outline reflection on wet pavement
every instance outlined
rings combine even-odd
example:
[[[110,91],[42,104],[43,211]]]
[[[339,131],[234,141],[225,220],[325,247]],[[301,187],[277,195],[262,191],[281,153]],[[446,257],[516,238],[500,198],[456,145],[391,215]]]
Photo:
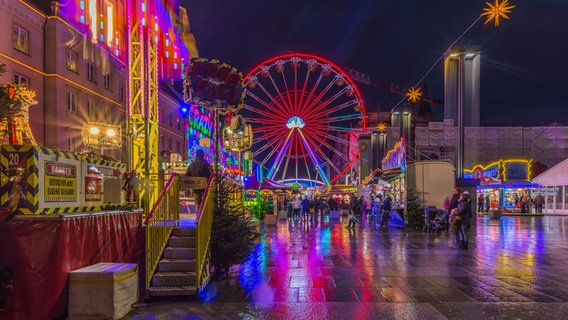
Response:
[[[500,220],[492,220],[479,215],[476,225],[472,226],[469,251],[449,249],[449,235],[391,228],[387,231],[381,231],[372,223],[363,222],[353,230],[345,228],[346,222],[332,222],[328,220],[309,222],[280,221],[276,227],[265,227],[262,239],[239,272],[229,279],[211,283],[205,295],[208,302],[190,301],[142,307],[129,315],[128,319],[343,319],[350,318],[361,319],[568,319],[568,217],[504,217]]]

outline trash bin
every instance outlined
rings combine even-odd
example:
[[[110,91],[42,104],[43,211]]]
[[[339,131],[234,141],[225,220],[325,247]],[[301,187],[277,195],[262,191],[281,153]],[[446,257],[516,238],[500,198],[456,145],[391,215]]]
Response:
[[[81,319],[120,319],[127,315],[131,310],[134,303],[136,303],[138,295],[138,275],[137,264],[119,263],[105,263],[103,262],[80,269],[72,271],[69,278],[69,298],[68,315],[70,320]]]

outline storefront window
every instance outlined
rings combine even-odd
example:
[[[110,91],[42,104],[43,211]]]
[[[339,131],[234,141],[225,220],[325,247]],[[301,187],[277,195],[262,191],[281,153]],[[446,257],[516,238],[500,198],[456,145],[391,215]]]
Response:
[[[555,186],[556,192],[555,191],[556,197],[556,203],[555,208],[558,209],[562,209],[563,188],[562,186],[557,186],[556,188]]]
[[[565,195],[564,198],[564,209],[568,209],[568,185],[565,185],[564,188]]]
[[[546,201],[546,205],[545,208],[548,209],[552,209],[553,207],[554,189],[554,187],[546,187],[546,193],[545,197]]]

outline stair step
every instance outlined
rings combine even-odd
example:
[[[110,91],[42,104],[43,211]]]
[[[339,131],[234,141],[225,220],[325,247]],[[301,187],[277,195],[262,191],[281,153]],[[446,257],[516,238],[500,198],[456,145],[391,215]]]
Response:
[[[172,232],[172,236],[179,237],[195,237],[196,235],[196,229],[194,228],[173,228]]]
[[[183,248],[171,247],[168,247],[164,249],[164,251],[163,257],[170,260],[177,259],[195,259],[196,257],[196,249],[194,248]]]
[[[150,296],[178,296],[197,295],[197,286],[169,286],[167,287],[152,287],[148,289]]]
[[[173,272],[177,271],[184,272],[191,272],[196,270],[196,259],[163,259],[159,261],[158,270],[160,272]]]
[[[177,286],[196,285],[196,272],[156,272],[152,278],[151,287]]]
[[[194,248],[196,245],[196,238],[194,237],[187,237],[171,236],[168,241],[168,247],[177,247]]]

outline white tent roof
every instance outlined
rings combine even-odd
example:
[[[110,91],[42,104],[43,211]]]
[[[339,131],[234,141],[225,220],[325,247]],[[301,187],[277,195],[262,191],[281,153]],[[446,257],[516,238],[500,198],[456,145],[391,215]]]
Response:
[[[543,186],[553,186],[568,185],[568,159],[563,160],[563,161],[549,169],[543,173],[532,179],[532,183],[537,183]]]

